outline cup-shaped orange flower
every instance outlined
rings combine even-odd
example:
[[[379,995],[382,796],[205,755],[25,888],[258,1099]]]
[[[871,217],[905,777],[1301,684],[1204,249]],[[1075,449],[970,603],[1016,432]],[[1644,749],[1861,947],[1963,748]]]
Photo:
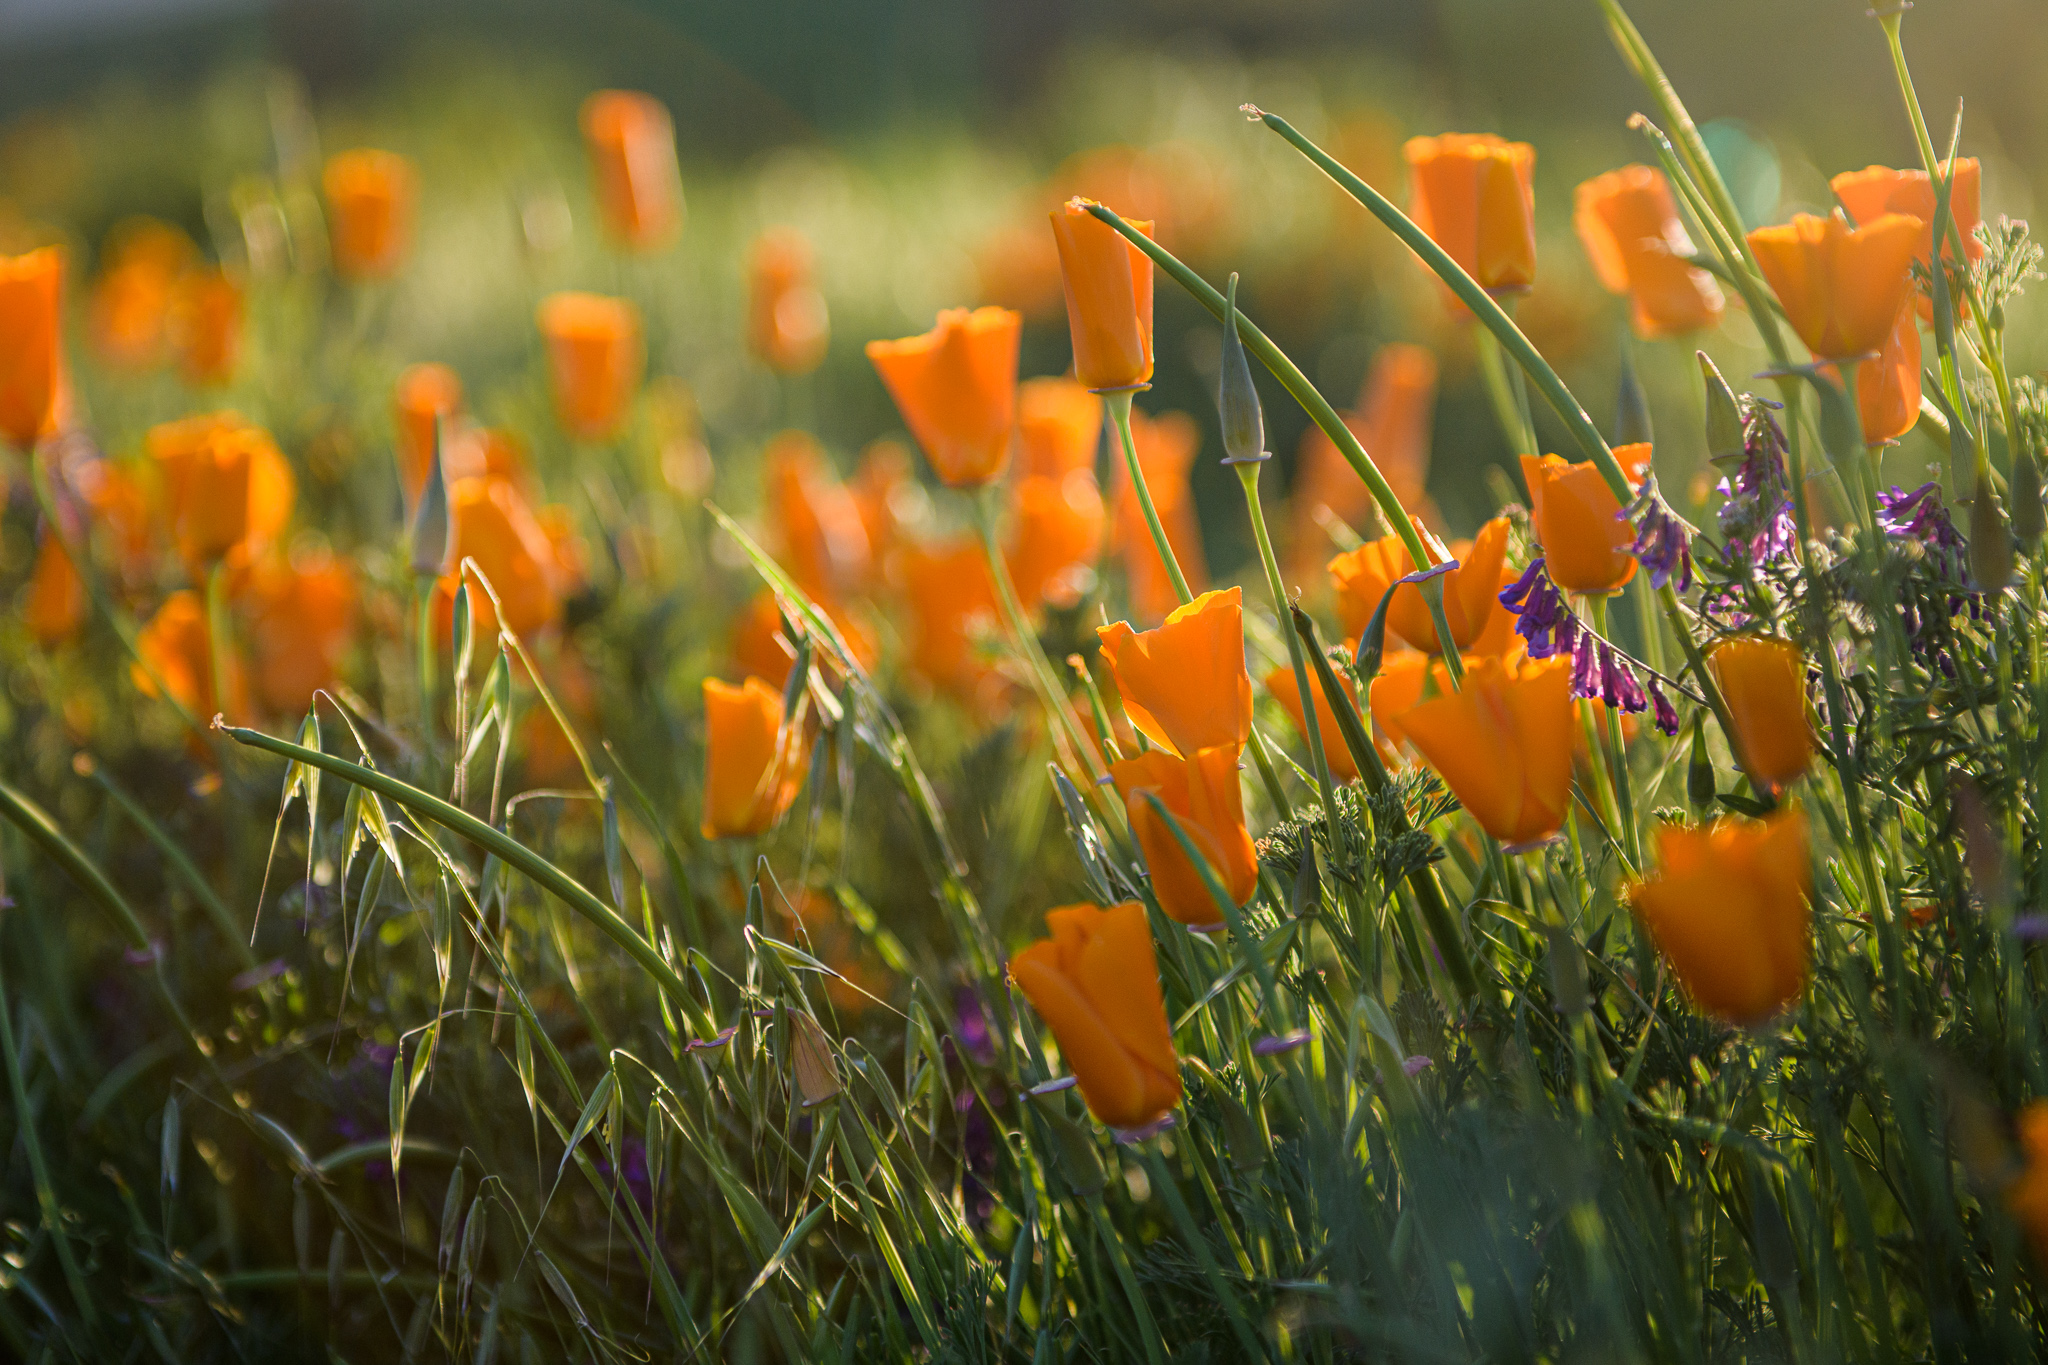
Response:
[[[641,92],[605,90],[592,93],[581,106],[579,122],[592,172],[600,212],[607,232],[618,244],[632,251],[652,251],[673,242],[683,222],[683,199],[670,114],[661,102]]]
[[[1816,750],[1806,714],[1806,663],[1800,647],[1788,641],[1764,636],[1741,636],[1724,640],[1712,649],[1707,662],[1729,708],[1735,728],[1735,738],[1745,769],[1758,779],[1779,788],[1799,777],[1811,766]]]
[[[1688,994],[1703,1011],[1736,1024],[1760,1024],[1799,996],[1809,972],[1811,864],[1805,815],[1796,807],[1782,810],[1763,822],[1726,818],[1702,829],[1666,824],[1658,831],[1658,873],[1629,887],[1630,904]]]
[[[1363,632],[1388,589],[1394,589],[1386,626],[1404,643],[1432,654],[1443,652],[1434,617],[1419,584],[1395,584],[1419,568],[1398,536],[1391,534],[1331,559],[1328,567],[1338,595],[1338,611],[1347,633],[1355,637]],[[1509,528],[1505,517],[1487,521],[1457,557],[1460,566],[1443,575],[1444,610],[1451,634],[1461,652],[1474,644],[1503,609],[1497,600]],[[1421,535],[1435,565],[1452,556],[1439,540],[1426,531]]]
[[[1506,141],[1496,136],[1450,133],[1409,139],[1403,150],[1411,175],[1410,217],[1458,264],[1488,291],[1515,292],[1527,290],[1533,284],[1536,265],[1532,181],[1535,153],[1530,144]]]
[[[224,558],[245,561],[276,541],[288,524],[296,495],[295,477],[268,432],[230,411],[186,419],[152,428],[144,440],[161,476],[166,511],[180,555],[197,576]]]
[[[190,239],[178,228],[144,217],[123,222],[110,232],[102,250],[103,266],[93,284],[88,302],[88,339],[97,355],[112,367],[131,371],[151,368],[163,359],[173,292],[181,276],[190,268],[197,253]]]
[[[1418,346],[1394,343],[1376,352],[1353,411],[1342,415],[1345,422],[1371,456],[1404,508],[1425,511],[1438,367],[1434,354]],[[1329,544],[1319,523],[1322,509],[1353,528],[1372,515],[1375,504],[1369,488],[1325,433],[1311,423],[1303,435],[1290,497],[1292,537],[1296,552],[1291,578],[1307,578],[1323,561],[1317,548]]]
[[[1916,313],[1910,300],[1903,306],[1879,354],[1857,364],[1856,395],[1864,444],[1874,445],[1901,437],[1915,426],[1920,415],[1922,343]]]
[[[1830,188],[1859,225],[1893,213],[1919,218],[1922,224],[1914,259],[1925,268],[1931,259],[1937,196],[1934,184],[1924,169],[1903,171],[1874,164],[1860,171],[1839,173],[1830,179]],[[1979,260],[1985,248],[1973,235],[1981,222],[1981,171],[1977,158],[1960,158],[1953,163],[1949,208],[1965,245],[1968,260]],[[1944,240],[1943,253],[1953,259],[1954,243]],[[1951,175],[1951,163],[1942,162],[1943,175]]]
[[[1351,781],[1359,776],[1357,767],[1337,725],[1336,715],[1312,673],[1308,689],[1313,701],[1325,758],[1332,776],[1339,781]],[[1307,737],[1306,716],[1292,667],[1278,667],[1269,672],[1263,680],[1268,691],[1287,713],[1306,743]],[[1343,679],[1343,684],[1356,708],[1357,696],[1348,679]]]
[[[1607,593],[1624,587],[1637,570],[1632,551],[1635,532],[1623,516],[1620,502],[1592,461],[1568,462],[1554,455],[1535,456],[1521,455],[1521,467],[1530,498],[1532,524],[1544,554],[1551,579],[1566,590],[1584,593]],[[1640,481],[1650,462],[1651,448],[1647,442],[1618,447],[1613,453],[1633,481]]]
[[[762,834],[779,822],[794,801],[805,780],[809,745],[801,726],[785,723],[781,693],[760,678],[750,677],[738,687],[710,677],[703,684],[707,734],[701,832],[706,839]]]
[[[463,386],[457,373],[445,364],[425,363],[412,365],[402,372],[395,387],[393,412],[399,470],[408,507],[416,503],[429,471],[436,440],[437,427],[442,429],[442,440],[452,443],[455,438],[454,422],[463,407]],[[444,448],[444,473],[449,462]]]
[[[171,334],[181,373],[188,384],[196,386],[220,386],[232,382],[241,357],[244,307],[242,286],[230,275],[216,268],[188,272],[177,285],[170,322]]]
[[[1839,212],[1823,217],[1799,213],[1787,224],[1758,228],[1747,234],[1750,247],[1796,334],[1817,359],[1838,360],[1881,351],[1912,291],[1911,264],[1925,228],[1922,218],[1901,214],[1884,214],[1851,227]]]
[[[1091,905],[1071,905],[1047,912],[1050,936],[1015,953],[1008,974],[1049,1027],[1091,1113],[1102,1123],[1118,1129],[1139,1129],[1167,1115],[1181,1100],[1179,1065],[1165,1011],[1148,917],[1142,904],[1128,901],[1105,910]]]
[[[826,456],[816,439],[803,431],[778,432],[767,445],[765,478],[769,517],[776,531],[781,563],[807,595],[822,601],[836,601],[855,588],[866,575],[870,553],[864,522],[852,493],[834,477]]]
[[[1094,472],[1103,419],[1102,401],[1079,382],[1065,377],[1041,377],[1022,382],[1018,391],[1019,473],[1026,477],[1063,477],[1072,471]]]
[[[1098,392],[1134,389],[1148,385],[1153,373],[1153,268],[1151,259],[1087,210],[1092,201],[1076,198],[1050,213],[1061,269],[1076,376],[1085,387]],[[1131,226],[1150,237],[1153,225],[1148,221],[1131,221]]]
[[[1244,817],[1238,765],[1241,747],[1221,745],[1194,751],[1185,761],[1157,748],[1111,765],[1111,775],[1124,801],[1133,836],[1144,856],[1153,891],[1162,909],[1179,923],[1213,925],[1227,918],[1172,829],[1147,798],[1153,796],[1178,823],[1233,903],[1241,906],[1257,889],[1258,871],[1255,851]]]
[[[65,258],[61,248],[49,247],[12,257],[0,256],[0,437],[25,450],[54,429],[63,372],[61,318]]]
[[[1077,470],[1060,477],[1034,476],[1017,481],[1012,494],[1012,531],[1005,557],[1018,597],[1027,612],[1044,602],[1067,608],[1077,603],[1093,583],[1093,569],[1102,549],[1108,518],[1092,473]]]
[[[766,231],[753,243],[748,264],[747,343],[751,352],[771,368],[786,374],[808,374],[824,360],[829,340],[829,313],[825,299],[813,280],[813,252],[808,240],[796,229],[783,227]]]
[[[53,649],[74,637],[85,621],[87,598],[84,585],[61,540],[46,528],[42,535],[21,606],[22,619],[34,640],[44,649]]]
[[[1570,659],[1561,655],[1538,661],[1514,653],[1471,659],[1458,691],[1439,684],[1433,696],[1422,697],[1421,677],[1386,672],[1372,684],[1372,710],[1385,729],[1412,744],[1487,832],[1508,846],[1524,846],[1547,838],[1561,828],[1569,809],[1574,726],[1570,690]]]
[[[1574,226],[1605,288],[1630,299],[1633,325],[1641,337],[1658,338],[1694,332],[1715,325],[1724,310],[1724,297],[1710,274],[1684,259],[1694,252],[1665,177],[1653,167],[1632,164],[1583,182],[1575,190]]]
[[[974,310],[950,309],[939,312],[933,331],[900,340],[868,342],[866,353],[941,482],[959,488],[979,487],[1000,475],[1007,465],[1015,416],[1021,315],[1006,309],[985,306]]]
[[[626,300],[580,292],[550,294],[538,308],[538,324],[546,346],[556,418],[564,431],[577,440],[602,441],[615,436],[623,424],[641,382],[644,357],[639,312]]]
[[[458,571],[464,559],[473,558],[493,587],[504,610],[504,626],[526,637],[558,621],[562,610],[562,587],[557,549],[520,490],[510,479],[485,474],[458,479],[449,488],[452,541],[448,564]],[[496,625],[488,596],[473,587],[470,598],[482,630],[491,631]]]
[[[136,634],[136,649],[148,668],[139,662],[131,666],[131,677],[139,691],[150,698],[162,695],[150,674],[152,669],[172,697],[203,722],[217,712],[225,712],[232,720],[248,714],[246,682],[238,660],[230,659],[225,699],[216,689],[212,643],[205,604],[199,593],[186,589],[170,594],[149,621]]]
[[[1200,593],[1207,581],[1205,557],[1190,475],[1201,441],[1200,427],[1184,412],[1167,412],[1152,418],[1134,408],[1131,414],[1132,437],[1139,464],[1170,545],[1192,590]],[[1123,560],[1132,608],[1141,619],[1161,619],[1182,604],[1150,533],[1135,491],[1121,460],[1117,462],[1114,540]]]
[[[2027,1234],[2035,1258],[2041,1267],[2048,1270],[2048,1100],[2036,1099],[2024,1107],[2015,1117],[2021,1169],[2004,1190],[2005,1205]]]
[[[904,546],[891,569],[910,611],[909,662],[916,673],[929,683],[979,710],[993,709],[1002,684],[999,675],[977,647],[977,638],[994,629],[997,607],[994,587],[981,546],[972,539],[938,547]]]
[[[344,279],[359,281],[387,278],[397,273],[410,249],[416,193],[416,176],[411,161],[397,154],[377,149],[355,149],[337,154],[327,162],[321,179],[326,202],[331,259],[336,273]]]
[[[1241,588],[1209,591],[1174,610],[1157,629],[1135,632],[1127,621],[1097,628],[1103,654],[1131,723],[1154,744],[1179,757],[1212,747],[1242,748],[1250,736],[1253,696],[1245,661]]]
[[[262,565],[252,577],[246,599],[246,623],[255,698],[269,715],[294,716],[308,708],[315,690],[333,686],[355,634],[357,597],[353,575],[346,561],[325,552]]]

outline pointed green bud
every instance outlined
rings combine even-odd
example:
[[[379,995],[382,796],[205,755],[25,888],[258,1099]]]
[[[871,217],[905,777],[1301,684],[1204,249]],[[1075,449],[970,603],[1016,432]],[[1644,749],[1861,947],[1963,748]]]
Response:
[[[1233,272],[1228,283],[1218,395],[1222,442],[1226,452],[1223,463],[1237,465],[1262,462],[1270,458],[1265,446],[1262,410],[1239,329],[1235,298],[1238,276]]]
[[[2044,508],[2041,465],[2029,443],[2022,442],[2020,452],[2014,461],[2008,490],[2013,531],[2026,551],[2031,555],[2048,527],[2048,508]]]
[[[1396,584],[1384,594],[1358,641],[1354,662],[1361,687],[1369,687],[1380,670],[1385,651],[1385,639],[1389,609],[1395,593],[1400,585]]]
[[[1695,353],[1704,379],[1706,400],[1706,434],[1709,458],[1717,464],[1739,459],[1744,452],[1743,424],[1736,396],[1711,359],[1703,350]]]
[[[415,574],[429,577],[438,576],[445,571],[450,545],[450,512],[442,458],[442,423],[437,419],[432,457],[413,520],[410,533],[411,566]]]
[[[1625,340],[1620,352],[1621,361],[1614,432],[1616,446],[1653,441],[1653,428],[1647,397],[1638,379],[1632,361],[1631,350]]]
[[[1713,805],[1716,795],[1716,775],[1712,759],[1708,750],[1703,717],[1697,713],[1694,717],[1690,756],[1687,773],[1687,798],[1697,811],[1705,811]]]
[[[1988,471],[1980,471],[1970,511],[1969,560],[1973,588],[1981,592],[1999,593],[2011,582],[2014,566],[2014,555],[2012,527],[1989,479]]]

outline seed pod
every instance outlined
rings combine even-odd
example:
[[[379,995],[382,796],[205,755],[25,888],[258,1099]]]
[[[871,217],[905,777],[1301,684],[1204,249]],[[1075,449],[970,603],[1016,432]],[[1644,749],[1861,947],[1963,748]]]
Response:
[[[2031,555],[2048,526],[2048,508],[2044,508],[2041,464],[2029,444],[2023,441],[2014,463],[2008,489],[2013,530],[2023,548]]]
[[[1970,511],[1969,563],[1973,588],[1980,592],[1993,593],[2002,591],[2011,581],[2014,565],[2013,533],[2011,524],[1991,485],[1987,471],[1980,470]]]
[[[1614,440],[1616,445],[1653,442],[1653,428],[1647,397],[1636,375],[1628,346],[1624,344],[1621,350],[1621,366],[1618,389]]]
[[[1703,717],[1695,714],[1691,750],[1687,773],[1687,797],[1696,810],[1703,811],[1712,806],[1716,797],[1716,776],[1711,756],[1708,750]]]
[[[1234,272],[1229,279],[1218,393],[1218,406],[1226,464],[1237,465],[1262,462],[1270,458],[1265,449],[1262,410],[1238,326],[1235,298],[1238,277]]]
[[[1716,463],[1740,458],[1744,452],[1743,424],[1735,395],[1705,351],[1697,351],[1696,357],[1701,368],[1706,392],[1706,434],[1709,458]]]

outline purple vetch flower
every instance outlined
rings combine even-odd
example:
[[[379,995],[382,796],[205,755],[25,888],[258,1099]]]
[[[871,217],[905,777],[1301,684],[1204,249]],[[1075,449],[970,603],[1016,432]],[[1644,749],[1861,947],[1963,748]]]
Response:
[[[1426,1055],[1418,1054],[1407,1057],[1403,1062],[1402,1067],[1405,1075],[1412,1079],[1433,1066],[1433,1059]]]
[[[1676,514],[1661,497],[1654,474],[1646,473],[1635,501],[1616,515],[1618,519],[1632,522],[1637,532],[1630,552],[1649,573],[1652,586],[1659,588],[1673,582],[1680,593],[1689,590],[1693,582],[1693,562],[1691,548],[1692,527]]]
[[[1529,656],[1540,660],[1572,650],[1583,628],[1571,611],[1564,594],[1549,577],[1545,559],[1538,556],[1513,584],[1499,593],[1499,600],[1508,609],[1517,613],[1516,629],[1526,642]]]
[[[1659,731],[1667,736],[1676,736],[1680,727],[1680,719],[1674,706],[1666,696],[1657,678],[1653,675],[1647,679],[1647,687],[1651,700],[1654,713],[1654,722]]]
[[[282,975],[287,969],[284,959],[278,958],[248,969],[232,978],[229,984],[231,991],[238,992],[247,990]]]
[[[1727,557],[1754,566],[1778,559],[1793,550],[1796,542],[1796,529],[1785,462],[1786,437],[1765,402],[1744,395],[1744,453],[1740,464],[1717,487],[1727,500],[1717,511],[1717,522],[1727,542]]]
[[[685,1053],[721,1048],[730,1042],[737,1032],[738,1024],[724,1028],[710,1039],[691,1039],[685,1046]]]
[[[2015,937],[2030,942],[2048,939],[2048,915],[2038,914],[2016,916],[2011,926],[2011,931]]]
[[[1120,1145],[1136,1145],[1176,1125],[1178,1119],[1171,1111],[1157,1120],[1137,1128],[1127,1129],[1110,1128],[1113,1138]]]
[[[621,1168],[624,1184],[629,1195],[644,1213],[653,1213],[654,1194],[644,1141],[636,1135],[627,1134],[621,1144]],[[614,1171],[607,1155],[599,1155],[593,1164],[601,1178],[610,1179]]]
[[[979,993],[973,986],[962,983],[954,992],[958,1038],[969,1058],[980,1065],[987,1066],[995,1061],[997,1052],[987,1009]]]
[[[1574,698],[1599,700],[1627,714],[1641,713],[1652,707],[1637,670],[1648,670],[1619,649],[1583,626],[1571,611],[1565,595],[1548,576],[1544,560],[1539,557],[1513,585],[1499,593],[1502,604],[1518,613],[1517,630],[1528,643],[1529,657],[1540,659],[1567,653],[1571,660],[1571,693]],[[1651,688],[1656,698],[1656,724],[1663,733],[1674,736],[1680,727],[1677,713],[1652,678]]]
[[[1310,1033],[1305,1029],[1298,1029],[1283,1035],[1269,1035],[1258,1038],[1251,1044],[1254,1056],[1267,1057],[1283,1054],[1296,1049],[1310,1041]]]
[[[1938,483],[1930,481],[1908,492],[1897,487],[1878,493],[1880,508],[1877,519],[1880,528],[1893,538],[1917,540],[1926,548],[1929,560],[1950,575],[1960,580],[1966,576],[1966,542],[1954,525],[1941,499]]]

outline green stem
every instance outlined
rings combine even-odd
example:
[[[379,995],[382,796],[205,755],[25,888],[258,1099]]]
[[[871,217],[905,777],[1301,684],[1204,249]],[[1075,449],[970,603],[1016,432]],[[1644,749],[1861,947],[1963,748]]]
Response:
[[[1643,863],[1640,835],[1635,816],[1635,804],[1631,778],[1619,711],[1613,707],[1603,707],[1606,713],[1605,750],[1611,779],[1618,828],[1631,863],[1640,868]],[[1604,637],[1608,634],[1608,599],[1600,594],[1588,598],[1586,604],[1595,630]]]
[[[1515,453],[1539,454],[1524,390],[1518,392],[1511,379],[1500,344],[1491,331],[1482,331],[1476,336],[1478,362],[1485,389],[1504,437]]]
[[[1157,552],[1168,573],[1180,602],[1184,605],[1192,601],[1193,596],[1159,516],[1136,452],[1130,421],[1133,390],[1125,389],[1101,394],[1119,435],[1129,478]]]
[[[1325,821],[1334,821],[1336,809],[1335,790],[1328,764],[1301,644],[1296,632],[1285,628],[1288,604],[1281,575],[1262,508],[1258,485],[1259,463],[1238,464],[1237,469],[1277,618],[1282,623],[1303,714],[1303,728],[1322,800]]]
[[[228,565],[224,558],[209,573],[206,585],[206,608],[212,688],[212,709],[224,713],[230,708],[233,650],[227,591]]]

